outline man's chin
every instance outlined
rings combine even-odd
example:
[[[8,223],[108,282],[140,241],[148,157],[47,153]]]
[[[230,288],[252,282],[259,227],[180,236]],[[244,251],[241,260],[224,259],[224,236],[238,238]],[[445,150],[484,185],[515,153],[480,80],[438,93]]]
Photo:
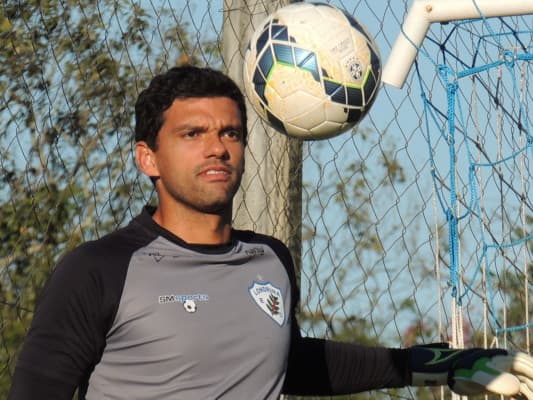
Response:
[[[193,194],[195,195],[187,196],[174,196],[175,199],[191,208],[203,213],[221,215],[229,213],[231,214],[233,203],[234,192],[229,188],[226,190],[220,190],[216,191],[214,190],[198,191]]]
[[[215,214],[219,215],[224,213],[231,212],[233,204],[233,198],[235,194],[234,192],[226,192],[224,193],[221,192],[217,193],[211,193],[211,196],[204,196],[203,201],[197,205],[199,210],[209,214]]]
[[[212,205],[208,206],[202,207],[198,210],[206,214],[218,215],[222,215],[228,212],[228,206],[218,205]]]
[[[196,205],[197,210],[207,214],[220,215],[224,214],[231,211],[232,205],[232,199],[220,199],[218,200],[206,201],[200,204]]]

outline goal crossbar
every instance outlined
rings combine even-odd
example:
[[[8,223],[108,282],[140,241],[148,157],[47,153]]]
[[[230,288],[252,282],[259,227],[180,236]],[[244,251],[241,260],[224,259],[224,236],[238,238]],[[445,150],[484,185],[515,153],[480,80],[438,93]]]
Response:
[[[504,1],[486,0],[414,0],[402,26],[402,31],[397,37],[383,71],[382,79],[383,83],[399,88],[403,86],[421,45],[431,24],[437,22],[447,22],[458,20],[476,19],[483,17],[497,17],[533,14],[533,2],[529,0],[508,0]]]

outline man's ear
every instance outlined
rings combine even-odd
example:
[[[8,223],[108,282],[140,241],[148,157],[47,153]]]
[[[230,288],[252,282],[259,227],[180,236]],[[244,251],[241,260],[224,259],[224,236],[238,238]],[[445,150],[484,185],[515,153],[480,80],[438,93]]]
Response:
[[[151,178],[159,178],[159,173],[157,165],[155,161],[155,155],[152,149],[148,145],[145,141],[140,141],[135,144],[135,155],[136,163],[140,171],[146,175]]]

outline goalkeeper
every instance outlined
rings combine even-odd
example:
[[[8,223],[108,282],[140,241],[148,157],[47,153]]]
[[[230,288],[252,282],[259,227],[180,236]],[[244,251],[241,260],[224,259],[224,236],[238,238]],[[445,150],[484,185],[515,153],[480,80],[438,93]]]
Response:
[[[159,201],[156,207],[148,206],[125,227],[95,241],[85,243],[63,257],[41,293],[32,324],[18,359],[9,396],[9,400],[71,400],[77,389],[81,399],[278,399],[281,393],[300,395],[340,395],[381,388],[428,385],[447,385],[461,395],[493,393],[533,400],[533,359],[526,354],[496,349],[453,350],[440,345],[402,349],[371,347],[302,337],[295,317],[299,295],[293,263],[287,247],[274,238],[254,232],[232,229],[232,202],[243,175],[246,138],[246,112],[244,98],[235,83],[218,71],[187,66],[173,69],[155,77],[136,103],[136,159],[139,169],[153,181]]]

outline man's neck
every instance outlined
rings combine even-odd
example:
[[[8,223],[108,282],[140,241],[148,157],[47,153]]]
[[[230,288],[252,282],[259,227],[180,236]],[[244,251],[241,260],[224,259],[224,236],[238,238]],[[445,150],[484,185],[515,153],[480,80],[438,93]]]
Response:
[[[186,211],[188,212],[180,212],[180,210],[166,210],[162,207],[158,207],[153,215],[154,221],[164,228],[188,243],[193,244],[224,244],[229,242],[231,238],[231,213],[214,214]]]

